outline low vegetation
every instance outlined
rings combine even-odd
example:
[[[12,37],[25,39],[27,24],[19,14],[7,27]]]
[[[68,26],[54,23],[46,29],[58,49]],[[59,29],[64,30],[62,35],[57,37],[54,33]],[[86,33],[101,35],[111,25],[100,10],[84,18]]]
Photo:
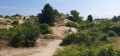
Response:
[[[65,25],[65,26],[70,27],[77,27],[77,24],[73,22],[67,22]]]
[[[104,46],[91,46],[87,47],[83,45],[81,46],[73,46],[70,48],[68,48],[64,50],[59,50],[56,52],[57,53],[52,56],[120,56],[120,50],[119,50],[112,45]]]
[[[107,21],[103,23],[98,24],[93,22],[91,19],[91,21],[89,20],[85,20],[87,21],[82,21],[79,26],[77,26],[78,31],[79,29],[78,33],[74,33],[67,36],[62,39],[63,40],[61,44],[62,46],[66,46],[63,50],[59,50],[52,56],[118,56],[120,55],[119,51],[120,49],[113,45],[114,43],[112,42],[114,41],[109,38],[113,37],[120,36],[119,33],[120,35],[120,25],[115,22],[114,23],[111,19],[111,21]]]

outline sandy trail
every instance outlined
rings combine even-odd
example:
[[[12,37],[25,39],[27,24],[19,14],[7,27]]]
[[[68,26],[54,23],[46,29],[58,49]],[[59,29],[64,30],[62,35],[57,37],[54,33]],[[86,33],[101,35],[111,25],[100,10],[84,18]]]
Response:
[[[60,44],[62,40],[55,40],[51,42],[45,47],[43,47],[37,50],[42,50],[40,51],[42,52],[38,53],[32,55],[28,55],[31,56],[51,56],[55,53],[56,49],[61,48],[59,45]]]
[[[54,40],[54,41],[49,43],[46,47],[42,48],[42,51],[41,48],[37,50],[41,50],[41,52],[33,54],[34,55],[29,55],[32,56],[52,56],[58,48],[62,48],[59,44],[63,41],[59,39],[60,40]],[[76,33],[77,31],[77,29],[73,28],[71,28],[71,32],[69,32],[70,27],[60,26],[61,27],[56,26],[55,27],[51,27],[52,32],[53,30],[53,35],[59,36],[61,39],[65,36],[71,33],[72,31],[72,33]]]
[[[43,40],[39,39],[37,40],[38,42],[37,41],[38,45],[37,47],[25,48],[11,48],[13,47],[2,49],[4,50],[0,50],[0,54],[3,56],[52,56],[58,48],[62,48],[59,44],[63,41],[61,39],[65,36],[71,33],[76,33],[77,31],[77,29],[73,28],[71,28],[71,32],[69,32],[70,27],[60,26],[61,27],[56,26],[55,27],[51,27],[52,32],[53,30],[53,35],[55,35],[61,38],[59,39],[47,40]]]

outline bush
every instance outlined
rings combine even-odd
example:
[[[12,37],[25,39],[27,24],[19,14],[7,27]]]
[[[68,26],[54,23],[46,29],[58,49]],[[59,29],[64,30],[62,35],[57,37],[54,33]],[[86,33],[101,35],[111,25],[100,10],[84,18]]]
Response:
[[[0,40],[10,40],[11,39],[13,35],[12,32],[7,29],[0,29]]]
[[[20,23],[18,21],[14,21],[12,24],[18,25]]]
[[[42,34],[52,33],[52,32],[49,28],[51,27],[47,24],[41,24],[39,28],[41,29]]]
[[[108,36],[111,37],[115,37],[116,35],[116,33],[114,31],[110,30],[108,32]]]
[[[71,34],[63,38],[62,45],[68,45],[72,43],[74,43],[75,40],[77,36],[76,34]]]
[[[67,22],[65,25],[65,26],[70,27],[77,27],[77,24],[73,22]]]
[[[3,36],[1,32],[0,35],[0,40],[3,40]]]
[[[90,36],[86,33],[74,34],[75,33],[71,34],[67,36],[64,38],[63,39],[62,45],[63,44],[64,45],[68,45],[73,43],[76,44],[81,44],[86,43],[84,44],[89,44],[90,42],[89,43],[90,39],[89,40]]]
[[[39,28],[31,27],[27,28],[29,27],[20,27],[17,29],[21,28],[22,29],[18,31],[16,35],[12,40],[11,42],[10,42],[13,47],[32,47],[36,45],[36,39],[39,37],[40,33],[40,32]]]
[[[93,46],[87,47],[83,45],[81,46],[72,46],[72,48],[68,48],[64,50],[59,50],[52,56],[120,56],[119,51],[120,53],[120,50],[116,48],[115,49],[113,45],[103,46],[95,46],[97,47]]]
[[[107,41],[108,36],[106,35],[103,36],[99,39],[102,41]]]

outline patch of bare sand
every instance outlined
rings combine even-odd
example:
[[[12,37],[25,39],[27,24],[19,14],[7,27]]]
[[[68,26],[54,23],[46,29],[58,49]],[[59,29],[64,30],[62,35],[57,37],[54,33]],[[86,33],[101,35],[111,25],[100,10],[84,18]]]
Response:
[[[61,48],[59,45],[62,41],[63,40],[55,40],[51,42],[45,47],[37,49],[39,50],[37,51],[41,51],[41,52],[30,55],[28,56],[51,56],[55,53],[56,49]]]

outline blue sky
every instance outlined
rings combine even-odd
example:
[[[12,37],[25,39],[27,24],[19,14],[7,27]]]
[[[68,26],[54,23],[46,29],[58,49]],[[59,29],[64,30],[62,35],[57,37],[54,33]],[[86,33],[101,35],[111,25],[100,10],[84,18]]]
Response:
[[[120,0],[0,0],[0,14],[4,15],[8,15],[19,14],[26,16],[31,15],[36,15],[41,12],[41,11],[46,3],[52,4],[51,5],[53,8],[58,10],[59,12],[63,13],[67,14],[65,13],[70,13],[71,10],[78,10],[76,11],[80,12],[80,16],[83,16],[85,18],[90,14],[92,14],[94,18],[112,18],[115,14],[116,16],[120,15],[120,6],[119,8],[120,4]]]

